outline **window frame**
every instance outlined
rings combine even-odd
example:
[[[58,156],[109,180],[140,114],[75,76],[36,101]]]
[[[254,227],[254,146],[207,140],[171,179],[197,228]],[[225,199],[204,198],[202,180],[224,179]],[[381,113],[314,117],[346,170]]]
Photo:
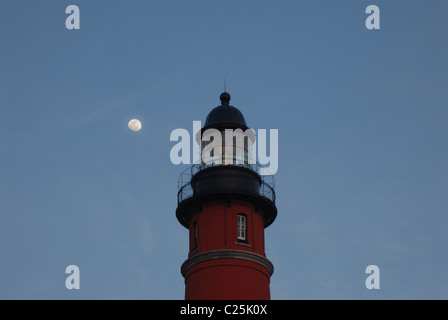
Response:
[[[242,213],[238,213],[237,216],[237,240],[239,243],[243,243],[247,244],[249,243],[248,238],[248,217],[246,214]]]

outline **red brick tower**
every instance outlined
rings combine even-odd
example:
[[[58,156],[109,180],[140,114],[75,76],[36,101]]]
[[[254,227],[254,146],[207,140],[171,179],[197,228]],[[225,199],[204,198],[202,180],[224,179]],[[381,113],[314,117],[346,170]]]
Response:
[[[210,112],[203,127],[196,137],[201,146],[201,161],[185,171],[179,178],[178,207],[175,214],[180,223],[189,230],[189,251],[188,258],[181,267],[181,272],[185,279],[186,289],[185,296],[187,300],[220,299],[270,299],[269,283],[273,270],[273,265],[265,256],[264,229],[270,225],[276,217],[275,195],[272,176],[261,176],[251,153],[255,139],[254,131],[249,129],[241,112],[236,108],[229,105],[230,95],[225,92],[220,96],[221,104]],[[242,136],[233,136],[227,135],[229,131],[247,133]],[[236,140],[242,138],[240,145]]]

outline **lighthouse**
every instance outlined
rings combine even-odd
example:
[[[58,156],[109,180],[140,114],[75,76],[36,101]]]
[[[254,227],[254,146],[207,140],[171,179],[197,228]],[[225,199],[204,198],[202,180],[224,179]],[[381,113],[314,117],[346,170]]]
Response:
[[[185,280],[185,300],[241,300],[245,299],[262,300],[270,300],[270,278],[274,271],[273,263],[266,257],[265,246],[264,229],[273,223],[277,215],[273,177],[260,174],[259,166],[255,160],[252,151],[256,142],[254,131],[247,126],[244,116],[238,109],[230,105],[230,94],[225,92],[220,95],[221,104],[210,111],[203,126],[196,136],[196,141],[200,147],[200,161],[184,171],[179,178],[178,191],[178,205],[175,213],[178,220],[189,232],[189,246],[188,257],[181,267],[181,272]]]

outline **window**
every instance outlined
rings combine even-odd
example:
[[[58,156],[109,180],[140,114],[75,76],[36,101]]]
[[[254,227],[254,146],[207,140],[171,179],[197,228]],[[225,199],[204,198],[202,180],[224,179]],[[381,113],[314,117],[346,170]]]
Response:
[[[238,241],[247,243],[247,216],[244,214],[238,214],[237,217],[237,237]]]

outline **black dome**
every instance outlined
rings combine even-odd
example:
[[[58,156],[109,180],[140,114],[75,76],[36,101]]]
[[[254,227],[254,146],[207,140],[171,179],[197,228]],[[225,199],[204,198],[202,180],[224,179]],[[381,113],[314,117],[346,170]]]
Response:
[[[221,106],[216,107],[209,113],[207,117],[204,125],[204,129],[211,128],[217,128],[215,129],[224,128],[235,128],[248,129],[245,119],[242,113],[238,109],[234,107],[229,105],[230,96],[227,92],[223,92],[220,97],[221,101]]]

